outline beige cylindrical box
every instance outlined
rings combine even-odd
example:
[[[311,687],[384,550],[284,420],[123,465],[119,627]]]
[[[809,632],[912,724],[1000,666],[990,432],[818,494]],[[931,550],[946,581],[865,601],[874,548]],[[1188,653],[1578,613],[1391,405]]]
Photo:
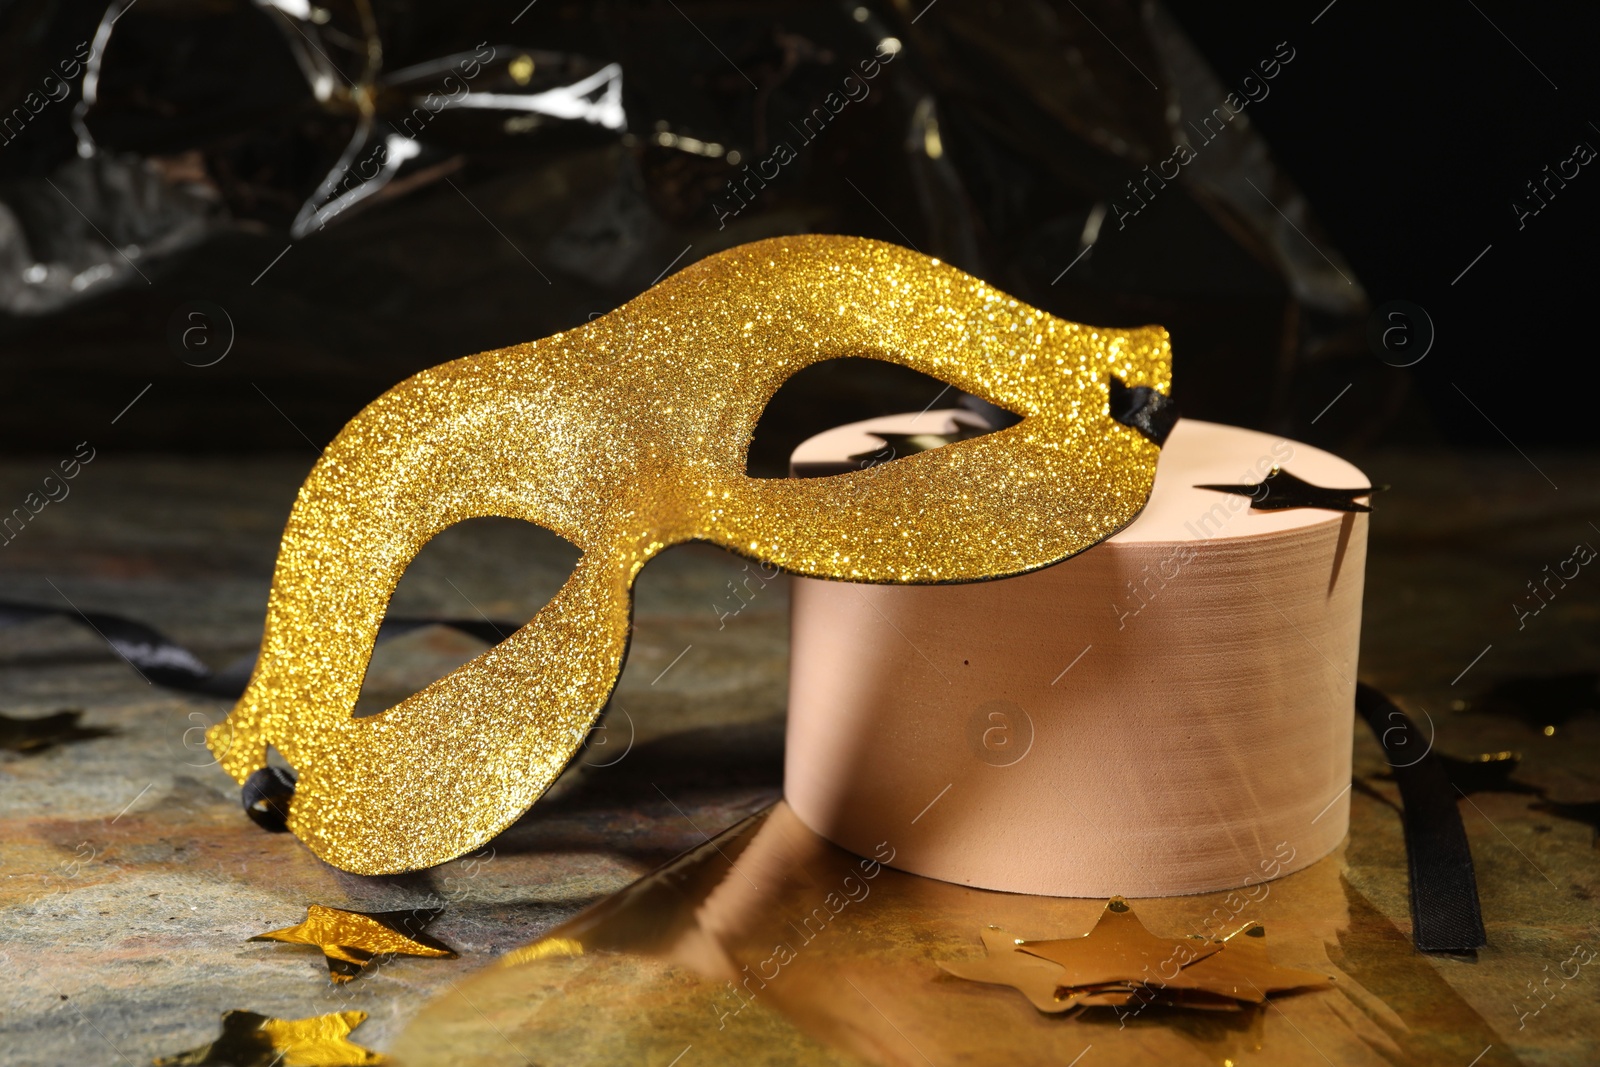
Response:
[[[1252,484],[1277,465],[1316,485],[1346,488],[1371,484],[1353,465],[1311,446],[1231,427],[1183,419],[1162,450],[1150,503],[1133,523],[1107,541],[1061,564],[1022,576],[963,585],[893,586],[796,579],[784,797],[808,827],[847,849],[870,857],[892,847],[895,867],[920,875],[997,890],[1064,896],[1165,896],[1246,886],[1300,869],[1331,851],[1347,832],[1354,699],[1367,526],[1366,515],[1318,509],[1252,510],[1249,497],[1194,488],[1201,483]],[[966,414],[946,411],[873,420],[831,430],[800,445],[791,462],[802,473],[884,449],[874,433],[949,433]]]

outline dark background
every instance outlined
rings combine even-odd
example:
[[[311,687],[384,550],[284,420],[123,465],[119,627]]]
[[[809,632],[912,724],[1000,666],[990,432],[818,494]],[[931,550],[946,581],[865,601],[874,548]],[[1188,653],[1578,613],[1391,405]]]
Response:
[[[1438,348],[1410,373],[1437,433],[1447,441],[1488,445],[1504,442],[1451,386],[1452,381],[1493,414],[1495,423],[1520,444],[1593,444],[1595,421],[1583,412],[1595,352],[1589,313],[1594,304],[1595,237],[1600,233],[1600,189],[1587,189],[1588,167],[1520,230],[1512,201],[1527,200],[1524,184],[1568,156],[1579,140],[1600,149],[1593,43],[1600,38],[1600,10],[1591,5],[1537,5],[1500,3],[1392,4],[1361,0],[1339,0],[1308,26],[1325,1],[1286,7],[1263,2],[1212,4],[1179,0],[1173,10],[1220,71],[1241,67],[1284,34],[1305,40],[1301,77],[1261,103],[1255,118],[1378,304],[1401,298],[1426,307],[1439,331]],[[1451,282],[1489,244],[1491,249],[1457,284]]]
[[[47,109],[0,151],[0,190],[33,257],[90,255],[194,226],[201,236],[137,259],[140,275],[96,286],[51,312],[0,315],[0,446],[13,454],[56,453],[86,438],[123,450],[213,453],[318,449],[365,403],[402,377],[443,360],[568,329],[631,298],[661,273],[745,240],[791,232],[846,232],[917,245],[1054,314],[1107,326],[1159,321],[1174,331],[1177,396],[1186,413],[1277,431],[1353,454],[1386,443],[1534,450],[1589,445],[1587,292],[1600,183],[1585,169],[1519,232],[1511,202],[1582,140],[1600,148],[1594,114],[1596,11],[1484,2],[1403,7],[1363,0],[1296,5],[1176,2],[1168,9],[1226,89],[1286,41],[1296,55],[1246,116],[1277,162],[1261,196],[1300,219],[1296,233],[1265,234],[1272,212],[1221,196],[1188,171],[1123,231],[1108,217],[1092,253],[1078,260],[1087,219],[1173,146],[1170,108],[1205,111],[1216,99],[1177,95],[1146,7],[1119,2],[699,3],[377,4],[385,72],[487,42],[561,59],[578,72],[616,61],[623,67],[627,131],[560,122],[509,135],[496,117],[445,111],[419,140],[426,150],[393,189],[300,241],[287,227],[352,134],[352,109],[314,99],[291,56],[292,32],[249,3],[139,1],[120,19],[106,51],[100,101],[87,119],[103,159],[205,194],[190,215],[162,216],[108,179],[77,184],[70,99]],[[898,368],[847,361],[811,369],[776,398],[752,450],[752,468],[772,473],[799,439],[832,423],[926,404],[942,387]],[[785,119],[807,113],[886,34],[904,43],[865,101],[854,103],[724,230],[716,207],[735,166],[660,143],[664,132],[761,157]],[[100,23],[103,7],[0,2],[0,99],[10,108]],[[1424,308],[1437,335],[1425,359],[1406,370],[1387,365],[1367,341],[1374,310],[1399,299]],[[235,334],[226,359],[205,368],[175,340],[173,325],[201,302],[224,309]],[[1351,276],[1355,305],[1330,311],[1296,290],[1285,256]],[[404,114],[407,93],[393,86],[377,93],[379,116]],[[333,4],[335,29],[356,9]],[[928,153],[930,115],[942,151]]]

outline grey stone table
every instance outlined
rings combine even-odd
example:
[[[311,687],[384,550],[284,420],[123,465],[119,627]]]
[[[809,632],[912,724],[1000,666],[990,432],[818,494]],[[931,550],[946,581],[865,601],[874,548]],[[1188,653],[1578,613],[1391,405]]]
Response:
[[[0,1064],[138,1064],[210,1041],[223,1011],[240,1008],[291,1019],[352,1007],[370,1013],[353,1038],[381,1051],[433,996],[677,854],[770,804],[780,794],[788,597],[781,578],[735,602],[728,583],[746,577],[742,560],[695,545],[665,553],[639,579],[633,651],[600,742],[536,809],[479,854],[415,875],[363,879],[322,865],[290,835],[266,835],[241,815],[233,782],[212,764],[199,729],[225,714],[226,702],[181,696],[148,685],[89,631],[60,620],[0,630],[0,712],[19,719],[77,707],[100,735],[0,759]],[[1534,455],[1538,470],[1510,451],[1503,454],[1380,453],[1357,458],[1376,480],[1393,484],[1373,518],[1361,675],[1433,719],[1440,749],[1457,754],[1516,748],[1526,755],[1514,788],[1477,791],[1461,805],[1478,866],[1491,945],[1476,962],[1426,959],[1497,1039],[1482,1063],[1590,1063],[1600,1020],[1593,975],[1586,970],[1559,996],[1531,1002],[1528,989],[1581,943],[1600,948],[1600,851],[1593,846],[1600,801],[1600,721],[1594,687],[1600,648],[1600,576],[1587,567],[1539,603],[1528,592],[1580,542],[1600,544],[1600,460]],[[279,532],[311,454],[290,459],[208,461],[100,456],[82,469],[66,499],[48,505],[0,549],[0,599],[131,615],[153,624],[218,666],[254,650]],[[395,595],[394,613],[528,618],[560,584],[577,551],[550,535],[509,521],[481,520],[447,532],[424,550]],[[299,921],[312,902],[372,912],[444,905],[430,932],[460,951],[457,960],[399,958],[344,986],[331,986],[317,951],[247,939]],[[1394,788],[1369,737],[1357,740],[1356,818],[1378,829],[1349,848],[1348,879],[1398,931],[1410,930]],[[472,640],[437,628],[389,642],[377,655],[362,702],[383,707],[477,654]],[[54,459],[0,464],[0,512],[35,490]]]

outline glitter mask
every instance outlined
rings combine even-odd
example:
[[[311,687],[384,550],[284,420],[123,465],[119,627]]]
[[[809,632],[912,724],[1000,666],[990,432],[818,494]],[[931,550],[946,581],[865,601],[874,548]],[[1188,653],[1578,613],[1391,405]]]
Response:
[[[692,265],[609,314],[567,333],[442,364],[400,383],[359,413],[330,444],[301,489],[282,539],[259,660],[245,695],[208,738],[225,769],[241,782],[263,767],[271,744],[299,773],[287,824],[321,858],[348,871],[376,875],[436,865],[479,847],[525,812],[566,766],[609,699],[627,651],[633,580],[647,561],[671,544],[703,540],[804,576],[865,582],[932,583],[998,578],[1047,566],[1094,545],[1132,520],[1148,499],[1159,450],[1154,440],[1111,416],[1114,394],[1168,392],[1171,349],[1164,329],[1101,330],[1070,323],[1030,307],[947,265],[900,247],[849,237],[797,236],[743,245]],[[529,624],[470,662],[379,715],[352,714],[391,592],[422,545],[451,525],[484,515],[524,519],[560,534],[583,552],[569,580]],[[1024,417],[1004,430],[858,471],[814,479],[756,479],[745,474],[747,445],[766,404],[785,380],[809,364],[843,356],[875,358],[917,369]]]

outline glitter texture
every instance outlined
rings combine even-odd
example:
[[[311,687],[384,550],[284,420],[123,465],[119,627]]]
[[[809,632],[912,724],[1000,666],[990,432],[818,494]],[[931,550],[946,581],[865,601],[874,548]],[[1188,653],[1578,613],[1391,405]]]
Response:
[[[405,380],[359,413],[330,444],[301,489],[282,539],[260,657],[246,695],[208,737],[223,766],[241,783],[275,747],[299,773],[288,825],[321,858],[348,871],[380,875],[439,864],[477,848],[524,813],[562,770],[609,699],[627,649],[631,583],[645,562],[670,545],[698,538],[803,575],[863,582],[931,583],[988,579],[1045,567],[1096,544],[1136,517],[1152,487],[1158,447],[1108,415],[1109,377],[1167,392],[1171,373],[1169,337],[1159,326],[1113,331],[1072,324],[1035,309],[945,264],[900,247],[847,236],[793,236],[739,246],[690,266],[610,314],[564,334],[447,363]],[[583,550],[572,577],[532,621],[502,643],[382,714],[356,719],[352,713],[389,596],[421,546],[450,525],[483,515],[522,518],[556,532]],[[745,474],[746,449],[764,406],[784,381],[808,364],[852,355],[910,366],[1025,417],[1016,426],[859,471],[815,479],[752,479]]]

